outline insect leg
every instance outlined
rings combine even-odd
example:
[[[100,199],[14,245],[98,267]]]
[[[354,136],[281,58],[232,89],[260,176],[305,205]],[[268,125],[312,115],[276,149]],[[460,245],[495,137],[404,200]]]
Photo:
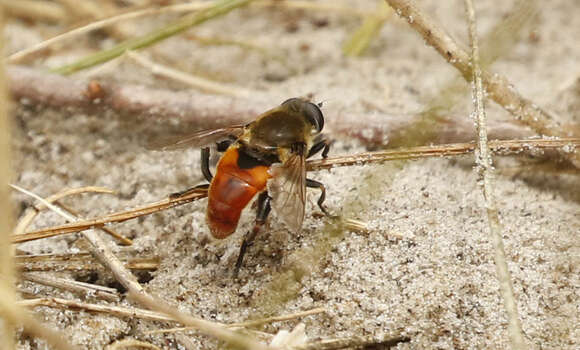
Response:
[[[330,148],[330,146],[332,142],[325,138],[319,138],[317,137],[314,144],[310,149],[308,153],[306,158],[309,158],[316,154],[322,150],[322,156],[323,158],[327,158]]]
[[[201,148],[201,169],[203,174],[205,178],[208,182],[212,182],[213,176],[209,168],[209,165],[210,151],[209,147],[203,147],[205,148]]]
[[[240,250],[234,270],[233,276],[236,278],[241,267],[243,262],[243,258],[245,254],[247,249],[252,245],[255,238],[265,223],[268,216],[271,210],[270,202],[272,198],[268,195],[267,191],[263,191],[265,192],[260,193],[258,198],[258,202],[257,214],[254,227],[244,238]]]
[[[203,184],[181,191],[169,194],[169,199],[173,199],[184,196],[191,193],[209,189],[209,184]]]
[[[330,217],[331,216],[324,206],[323,205],[326,195],[326,191],[325,186],[321,183],[317,181],[310,179],[306,179],[306,186],[310,188],[318,188],[321,190],[321,194],[317,202],[318,205],[324,214]]]
[[[231,139],[226,139],[219,142],[216,142],[218,152],[224,152],[238,139],[236,138],[229,138]]]

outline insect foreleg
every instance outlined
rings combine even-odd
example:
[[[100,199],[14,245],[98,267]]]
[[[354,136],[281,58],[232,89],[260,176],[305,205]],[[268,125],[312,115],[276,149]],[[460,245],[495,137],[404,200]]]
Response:
[[[315,141],[315,143],[310,149],[308,153],[306,158],[309,158],[313,156],[322,150],[322,158],[327,158],[330,148],[331,142],[327,139],[325,138],[321,139],[317,137]]]

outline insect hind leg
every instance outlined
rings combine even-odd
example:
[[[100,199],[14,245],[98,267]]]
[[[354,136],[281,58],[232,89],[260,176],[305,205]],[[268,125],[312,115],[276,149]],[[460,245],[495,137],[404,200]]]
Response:
[[[267,190],[259,194],[258,201],[257,215],[253,229],[244,237],[233,273],[233,277],[236,278],[241,267],[243,263],[243,259],[246,252],[248,248],[252,245],[255,238],[265,223],[269,214],[271,210],[271,203],[272,198],[268,195]]]
[[[317,203],[319,207],[326,216],[332,217],[325,207],[323,205],[326,195],[326,191],[325,187],[322,183],[315,180],[310,179],[306,179],[306,186],[310,188],[318,188],[321,190],[321,194],[317,202]]]

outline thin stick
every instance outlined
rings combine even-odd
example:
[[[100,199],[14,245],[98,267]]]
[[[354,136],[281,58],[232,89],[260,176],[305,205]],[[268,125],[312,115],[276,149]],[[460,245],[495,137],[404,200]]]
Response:
[[[380,163],[387,161],[463,155],[473,153],[476,147],[475,143],[463,143],[432,146],[418,147],[385,151],[363,153],[355,155],[309,161],[306,168],[310,171],[316,171],[344,166],[351,166]],[[103,226],[110,223],[125,221],[164,210],[207,197],[206,190],[200,189],[196,191],[187,192],[182,197],[169,198],[130,210],[119,212],[96,218],[48,228],[13,236],[12,243],[20,243],[89,229]],[[491,151],[502,155],[515,154],[521,154],[527,152],[535,153],[547,150],[560,150],[571,153],[575,152],[576,147],[580,147],[580,138],[548,140],[541,139],[496,141],[490,141]]]
[[[120,234],[113,230],[106,227],[101,227],[100,229],[112,237],[118,240],[120,244],[125,246],[129,246],[133,244],[132,240]],[[78,219],[83,219],[85,218],[81,218],[77,211],[73,209],[58,202],[57,203],[57,204],[68,212],[70,213]]]
[[[101,20],[93,22],[81,27],[76,28],[39,43],[29,48],[16,52],[8,57],[7,62],[12,64],[21,62],[36,53],[58,43],[70,40],[84,34],[124,21],[135,18],[171,12],[187,12],[206,8],[211,5],[206,3],[194,2],[196,3],[180,4],[171,5],[158,8],[138,10],[114,16]]]
[[[494,248],[494,255],[497,275],[499,282],[499,286],[508,318],[508,331],[511,341],[512,349],[522,350],[527,348],[524,338],[512,286],[511,277],[507,264],[502,237],[503,228],[500,223],[493,182],[494,178],[492,162],[487,136],[487,120],[484,103],[484,95],[479,58],[479,51],[475,11],[471,0],[465,0],[466,9],[469,25],[469,36],[472,50],[471,59],[473,70],[473,99],[476,116],[476,125],[478,136],[478,146],[475,156],[479,178],[483,184],[482,189],[485,200],[485,204],[490,232]]]
[[[321,307],[301,312],[285,315],[272,317],[261,319],[230,324],[225,325],[226,327],[231,328],[246,328],[258,326],[271,323],[290,320],[307,316],[326,312],[326,309]],[[147,334],[172,333],[193,330],[189,327],[180,327],[178,328],[173,328],[156,330],[147,332]]]
[[[14,257],[17,269],[23,272],[46,271],[54,272],[65,271],[93,271],[102,268],[90,253],[72,253],[70,254],[52,254],[30,255],[18,255]],[[160,258],[156,256],[133,258],[129,256],[121,255],[121,259],[127,269],[136,270],[154,270],[158,269],[160,262]]]
[[[76,232],[93,228],[100,228],[106,224],[116,222],[121,222],[167,209],[203,198],[207,195],[206,190],[199,190],[201,191],[187,193],[180,197],[174,198],[169,198],[153,203],[127,211],[118,212],[98,218],[74,222],[69,224],[62,225],[47,229],[40,230],[12,237],[12,243],[20,243],[43,238],[51,237],[62,234]]]
[[[109,269],[117,281],[123,285],[128,291],[130,298],[154,310],[157,310],[188,326],[194,327],[203,333],[246,349],[268,349],[268,347],[258,343],[248,336],[241,335],[227,329],[219,324],[192,317],[184,314],[159,299],[148,294],[139,283],[135,277],[113,253],[107,241],[103,240],[94,230],[89,230],[82,233],[84,238],[90,243],[91,253],[104,265]],[[39,200],[46,206],[60,215],[72,221],[77,218],[60,210],[37,195],[28,191],[24,190],[24,192]]]
[[[363,153],[348,156],[307,161],[307,169],[314,171],[344,166],[350,166],[380,163],[393,160],[401,160],[455,156],[473,153],[476,148],[476,143],[460,143],[456,144],[451,144],[431,146],[424,146],[392,150]],[[559,149],[564,152],[573,153],[575,152],[576,147],[580,147],[580,138],[572,138],[568,139],[542,139],[520,140],[492,141],[489,142],[490,151],[499,155],[520,154],[527,151],[535,152],[539,151]]]
[[[47,200],[39,196],[16,185],[12,184],[10,186],[17,190],[30,196],[38,200],[43,203],[45,207],[50,209],[68,220],[73,222],[78,221],[78,218],[74,212],[74,211],[69,214],[59,207],[53,204]],[[123,244],[127,245],[131,245],[132,241],[125,237],[120,235],[113,231],[107,228],[101,227],[102,230],[115,238],[119,239]]]
[[[135,318],[152,321],[171,322],[176,322],[173,319],[161,313],[143,309],[108,305],[93,304],[60,298],[38,298],[18,301],[17,304],[24,307],[31,308],[42,306],[51,308],[77,311],[81,310],[92,313],[105,314],[121,318]]]
[[[121,55],[129,50],[135,50],[152,45],[156,43],[204,22],[227,13],[237,8],[248,4],[251,0],[220,0],[211,7],[189,16],[187,16],[176,22],[165,27],[149,33],[143,36],[127,40],[117,45],[110,49],[104,50],[85,57],[71,64],[56,68],[51,71],[62,74],[68,74],[106,62]]]
[[[237,323],[229,324],[228,327],[243,327],[245,328],[258,326],[271,323],[285,321],[293,319],[300,318],[308,316],[322,313],[326,313],[326,308],[321,307],[319,308],[315,308],[313,309],[286,315],[276,316],[260,319],[248,321]]]
[[[140,349],[144,349],[161,350],[161,349],[153,344],[146,342],[133,339],[129,338],[125,338],[127,339],[118,340],[111,344],[106,347],[105,350],[111,350],[132,349],[136,348]]]
[[[7,322],[12,324],[21,325],[24,329],[24,333],[43,339],[55,349],[64,350],[76,350],[77,348],[71,345],[62,338],[60,334],[44,326],[40,323],[21,306],[16,303],[18,302],[11,302],[9,294],[6,290],[0,287],[0,309],[2,313],[2,318]],[[7,336],[2,339],[3,342],[8,342],[11,340],[6,340]],[[3,349],[7,347],[8,343],[3,343]]]
[[[234,348],[238,347],[246,349],[266,350],[271,348],[258,342],[251,337],[242,335],[226,328],[223,325],[195,318],[184,314],[162,301],[144,293],[136,294],[130,291],[130,297],[151,309],[158,311],[169,316],[175,320],[187,326],[193,327],[197,330],[226,342]]]
[[[113,16],[105,19],[99,20],[63,33],[32,46],[12,54],[7,58],[7,62],[11,64],[21,63],[33,55],[54,45],[65,41],[69,41],[81,35],[124,21],[136,18],[174,12],[175,13],[188,12],[205,9],[211,6],[211,3],[198,1],[189,3],[168,5],[156,8],[150,8],[133,11]],[[350,16],[354,15],[363,16],[369,15],[368,13],[351,8],[339,6],[331,3],[313,3],[309,1],[260,1],[255,3],[258,6],[282,6],[288,8],[292,8],[307,9],[323,11],[332,11],[344,14]],[[13,2],[8,1],[11,5]]]
[[[23,273],[21,276],[22,279],[40,284],[49,286],[81,294],[86,297],[91,297],[92,296],[109,301],[119,301],[120,297],[118,293],[115,289],[97,285],[52,276],[43,274],[29,273]]]
[[[53,203],[67,196],[83,193],[89,192],[98,193],[107,193],[111,194],[115,193],[114,191],[103,187],[87,186],[89,187],[84,187],[72,189],[66,189],[59,192],[44,199],[49,203]],[[19,221],[14,230],[14,234],[18,235],[24,232],[41,210],[48,208],[41,205],[31,208],[27,209],[25,213],[21,217]]]
[[[521,96],[506,78],[498,74],[494,74],[483,71],[481,75],[483,85],[491,98],[514,116],[516,120],[521,122],[531,127],[540,134],[552,136],[565,137],[573,136],[568,131],[551,128],[554,121],[551,115],[529,100]],[[431,18],[411,0],[385,0],[400,16],[408,21],[409,25],[419,33],[426,41],[430,45],[462,74],[467,81],[472,81],[472,69],[469,64],[469,54],[464,50]]]
[[[241,98],[250,96],[256,92],[234,86],[223,84],[170,68],[152,61],[134,51],[127,51],[126,55],[142,66],[150,70],[153,74],[158,75],[183,83],[200,90],[211,93],[227,95]]]
[[[307,343],[303,345],[293,346],[288,349],[291,350],[331,350],[349,348],[368,348],[376,346],[382,349],[394,347],[401,343],[406,343],[410,341],[410,338],[398,335],[383,338],[355,336],[342,338],[326,339]]]

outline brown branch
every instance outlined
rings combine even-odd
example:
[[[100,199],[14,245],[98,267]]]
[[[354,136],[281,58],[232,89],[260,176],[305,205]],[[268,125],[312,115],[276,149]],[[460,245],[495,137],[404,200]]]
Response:
[[[157,120],[176,118],[186,123],[191,123],[200,128],[239,124],[251,120],[264,111],[272,106],[273,101],[266,103],[267,98],[256,95],[249,99],[238,99],[222,96],[212,96],[190,91],[177,91],[156,89],[140,85],[124,85],[101,82],[90,82],[57,75],[33,69],[13,65],[7,70],[11,82],[10,88],[15,100],[23,105],[38,104],[50,107],[92,112],[108,112],[113,111],[121,115],[150,117]],[[423,116],[382,114],[354,115],[341,113],[331,116],[333,122],[328,124],[329,133],[341,134],[356,138],[370,146],[383,146],[420,120]],[[473,124],[463,118],[453,118],[449,117],[436,121],[443,129],[429,142],[438,143],[467,142],[472,140]],[[498,139],[517,139],[531,136],[535,133],[511,122],[502,122],[490,126],[490,137]],[[360,120],[365,120],[366,127],[361,127]]]

